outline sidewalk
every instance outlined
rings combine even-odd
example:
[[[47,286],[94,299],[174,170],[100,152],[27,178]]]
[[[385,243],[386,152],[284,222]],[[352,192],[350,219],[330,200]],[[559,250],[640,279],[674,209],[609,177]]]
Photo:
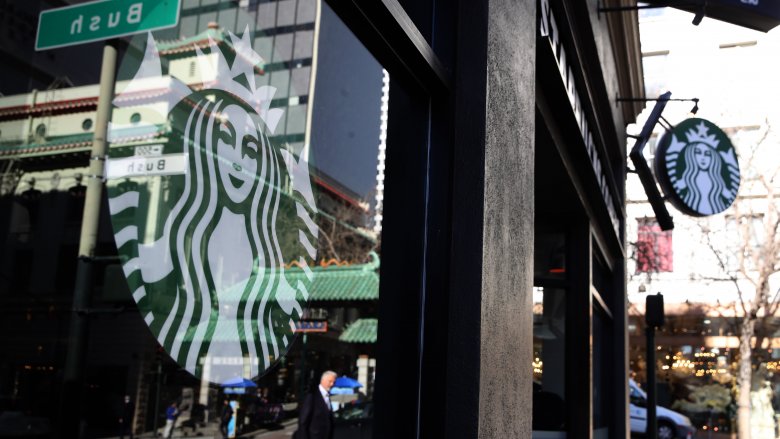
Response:
[[[732,433],[727,433],[713,432],[701,430],[698,430],[695,439],[729,439],[736,438],[735,433],[732,437]]]
[[[252,439],[256,438],[271,439],[282,439],[291,437],[297,426],[297,418],[292,418],[284,421],[275,429],[266,427],[247,432],[237,437],[243,439]],[[172,434],[172,438],[179,439],[222,439],[218,423],[209,423],[205,427],[199,428],[194,431],[189,428],[182,429],[177,427]],[[151,438],[160,437],[150,431],[133,436],[136,438]],[[109,436],[102,439],[118,439],[118,436]],[[164,427],[159,427],[159,434],[161,435]]]

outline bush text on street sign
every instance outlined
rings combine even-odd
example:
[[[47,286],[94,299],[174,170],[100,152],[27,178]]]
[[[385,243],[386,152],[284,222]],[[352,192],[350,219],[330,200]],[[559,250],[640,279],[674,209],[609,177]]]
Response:
[[[176,26],[179,20],[180,0],[99,0],[70,6],[42,11],[39,17],[38,28],[35,47],[37,51],[80,44]]]

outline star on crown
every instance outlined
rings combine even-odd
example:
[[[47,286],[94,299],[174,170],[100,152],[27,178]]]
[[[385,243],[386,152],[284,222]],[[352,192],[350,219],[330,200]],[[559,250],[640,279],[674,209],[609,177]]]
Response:
[[[709,146],[714,149],[716,149],[720,142],[719,141],[714,134],[709,134],[709,129],[702,120],[694,129],[686,131],[686,136],[688,140],[688,143],[703,143]]]
[[[250,32],[247,25],[244,32],[240,38],[233,33],[229,32],[230,39],[236,54],[233,64],[229,67],[226,58],[213,39],[209,36],[210,53],[216,55],[216,66],[212,65],[208,56],[204,55],[200,48],[196,48],[197,59],[201,72],[216,73],[205,77],[215,77],[214,82],[204,83],[204,87],[214,89],[223,90],[241,99],[253,108],[273,131],[284,111],[280,109],[270,109],[270,105],[277,88],[269,86],[256,87],[255,66],[263,62],[263,58],[252,49],[250,39]],[[246,84],[236,80],[244,76]]]
[[[270,105],[277,88],[270,86],[257,87],[256,68],[264,59],[252,49],[248,25],[240,37],[229,31],[230,42],[236,54],[233,64],[229,66],[227,60],[216,42],[209,36],[210,54],[206,55],[197,46],[195,50],[198,64],[202,78],[214,78],[203,82],[203,88],[225,91],[243,101],[256,111],[272,134],[284,112],[282,109],[271,109]],[[171,111],[179,101],[183,100],[193,92],[184,82],[173,76],[164,78],[161,73],[160,55],[155,40],[149,31],[143,60],[137,72],[126,88],[118,95],[114,102],[117,107],[134,106],[135,102],[129,97],[137,93],[143,93],[158,89],[162,78],[167,80],[167,90],[158,98],[168,103],[167,112]],[[211,62],[211,55],[216,58],[216,65]]]

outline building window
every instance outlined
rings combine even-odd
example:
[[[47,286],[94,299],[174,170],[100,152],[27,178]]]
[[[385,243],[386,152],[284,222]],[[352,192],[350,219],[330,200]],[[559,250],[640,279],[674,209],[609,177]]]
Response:
[[[47,132],[45,124],[41,123],[42,124],[38,124],[35,130],[35,135],[37,140],[45,140],[46,132]]]
[[[661,50],[657,51],[643,53],[643,66],[645,77],[645,93],[648,98],[653,98],[658,96],[670,88],[667,80],[669,76],[669,50]]]
[[[673,272],[673,258],[672,231],[662,231],[655,218],[642,218],[638,220],[638,230],[635,248],[636,273]]]

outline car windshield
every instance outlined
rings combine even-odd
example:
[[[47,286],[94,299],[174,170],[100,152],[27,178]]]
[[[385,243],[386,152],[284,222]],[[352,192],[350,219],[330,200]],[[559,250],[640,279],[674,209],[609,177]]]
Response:
[[[630,384],[629,387],[630,397],[639,397],[645,399],[647,398],[645,392],[641,389],[634,383]]]

